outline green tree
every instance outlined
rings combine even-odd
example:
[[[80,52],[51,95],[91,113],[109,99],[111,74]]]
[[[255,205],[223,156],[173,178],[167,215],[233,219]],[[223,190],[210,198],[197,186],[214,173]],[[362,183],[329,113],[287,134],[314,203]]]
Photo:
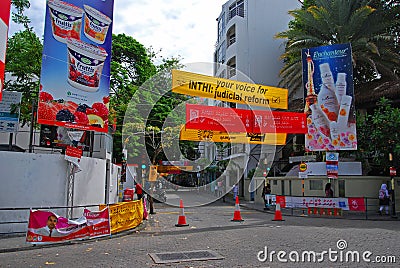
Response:
[[[28,17],[24,15],[24,10],[30,6],[29,0],[15,0],[11,2],[15,9],[17,11],[12,13],[12,19],[15,23],[20,24],[24,27],[24,30],[16,33],[9,39],[7,44],[6,65],[5,72],[11,75],[13,79],[5,81],[5,90],[22,92],[22,99],[20,109],[20,120],[23,125],[30,122],[32,111],[32,104],[38,99],[39,85],[39,80],[40,76],[43,45],[30,26],[30,21]]]
[[[389,164],[389,152],[394,154],[393,160],[397,160],[400,155],[400,135],[397,130],[400,129],[400,109],[392,106],[390,100],[383,98],[377,103],[377,108],[370,114],[359,115],[357,119],[357,123],[358,145],[359,149],[357,152],[360,160],[369,159],[372,164],[379,166],[381,170],[388,170]]]
[[[345,0],[316,0],[314,1],[304,1],[304,7],[288,12],[295,18],[290,24],[288,30],[277,34],[276,38],[287,39],[285,53],[281,56],[286,63],[280,73],[281,78],[280,85],[294,89],[301,88],[302,80],[301,49],[306,48],[351,42],[355,83],[364,82],[383,77],[397,78],[396,70],[400,61],[400,56],[395,46],[399,36],[394,34],[398,30],[399,20],[394,18],[398,6],[388,5],[388,1],[373,1],[363,0],[359,1]]]

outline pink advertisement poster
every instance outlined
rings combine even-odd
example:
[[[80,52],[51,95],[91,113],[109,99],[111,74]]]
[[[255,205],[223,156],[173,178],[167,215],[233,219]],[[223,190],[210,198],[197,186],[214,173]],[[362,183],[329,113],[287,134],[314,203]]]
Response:
[[[307,125],[308,131],[305,138],[305,147],[306,151],[324,151],[347,150],[357,150],[356,120],[355,116],[353,74],[352,63],[351,57],[352,53],[350,44],[335,44],[335,45],[316,47],[302,50],[303,82],[305,93],[305,107],[304,111],[307,116]]]
[[[7,44],[8,30],[10,14],[11,0],[2,0],[0,4],[0,102],[2,99],[2,93],[4,85],[5,64],[6,50]]]
[[[50,243],[99,237],[109,235],[111,234],[109,216],[109,210],[108,207],[100,211],[91,211],[87,209],[84,210],[83,216],[76,220],[72,220],[59,216],[51,211],[35,210],[31,210],[29,218],[28,228],[26,236],[26,242],[36,244]]]
[[[57,0],[47,0],[46,7],[44,41],[38,110],[38,123],[43,124],[60,126],[70,128],[103,132],[108,132],[110,69],[113,14],[113,0],[97,1],[69,0],[65,1]]]

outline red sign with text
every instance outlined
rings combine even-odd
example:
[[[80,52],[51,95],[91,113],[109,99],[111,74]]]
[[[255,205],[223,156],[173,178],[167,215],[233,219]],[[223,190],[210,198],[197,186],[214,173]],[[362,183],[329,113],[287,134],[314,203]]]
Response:
[[[294,133],[298,134],[307,133],[306,119],[306,115],[302,113],[260,110],[235,109],[231,108],[190,104],[186,104],[186,128],[190,129],[211,130],[215,131],[234,132],[261,133]]]
[[[9,22],[10,14],[11,0],[2,0],[0,6],[0,102],[2,99],[2,93],[4,85],[5,63],[6,52]]]

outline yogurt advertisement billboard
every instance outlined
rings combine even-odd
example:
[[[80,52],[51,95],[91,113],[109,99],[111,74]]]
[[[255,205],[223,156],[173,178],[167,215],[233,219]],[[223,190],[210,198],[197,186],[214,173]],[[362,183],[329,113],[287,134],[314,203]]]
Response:
[[[42,64],[38,110],[38,123],[99,132],[108,132],[109,98],[111,51],[113,7],[113,0],[99,1],[93,0],[89,1],[75,0],[64,1],[58,0],[47,0],[46,5],[43,57]]]
[[[317,47],[302,50],[303,80],[303,84],[305,91],[305,112],[307,116],[307,124],[308,132],[305,139],[305,147],[307,151],[357,150],[356,124],[354,102],[354,93],[353,76],[351,56],[351,48],[350,44],[336,44],[334,45]]]

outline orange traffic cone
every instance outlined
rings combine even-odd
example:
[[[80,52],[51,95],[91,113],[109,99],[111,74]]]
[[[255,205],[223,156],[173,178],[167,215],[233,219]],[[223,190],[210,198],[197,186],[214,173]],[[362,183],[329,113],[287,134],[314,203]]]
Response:
[[[239,200],[238,196],[236,196],[235,209],[233,219],[230,221],[245,221],[241,218],[240,211]]]
[[[284,221],[282,217],[281,209],[280,208],[280,204],[278,203],[277,202],[276,207],[275,213],[273,221]]]
[[[178,223],[174,226],[180,227],[184,226],[188,226],[190,224],[187,224],[186,220],[186,216],[184,214],[184,208],[182,199],[180,199],[180,214],[178,218]]]

